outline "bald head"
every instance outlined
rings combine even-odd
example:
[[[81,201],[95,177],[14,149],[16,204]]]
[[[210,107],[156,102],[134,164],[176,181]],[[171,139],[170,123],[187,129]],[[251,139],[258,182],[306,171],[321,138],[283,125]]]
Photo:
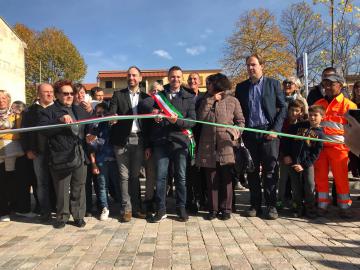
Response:
[[[47,83],[43,83],[39,85],[38,84],[37,92],[37,96],[39,100],[39,103],[44,107],[46,107],[52,103],[54,99],[54,90],[52,85]]]

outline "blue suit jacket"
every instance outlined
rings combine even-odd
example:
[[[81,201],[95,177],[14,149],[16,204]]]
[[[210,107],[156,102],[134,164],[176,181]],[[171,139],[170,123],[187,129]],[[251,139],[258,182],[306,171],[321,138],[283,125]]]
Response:
[[[284,93],[281,89],[280,82],[274,79],[270,78],[264,77],[263,85],[262,100],[261,99],[262,106],[265,116],[269,123],[269,130],[273,130],[279,132],[281,131],[284,119],[286,118],[287,112],[287,108],[285,100]],[[249,99],[250,79],[237,84],[236,89],[235,96],[240,102],[245,120],[245,126],[248,127],[249,119]]]

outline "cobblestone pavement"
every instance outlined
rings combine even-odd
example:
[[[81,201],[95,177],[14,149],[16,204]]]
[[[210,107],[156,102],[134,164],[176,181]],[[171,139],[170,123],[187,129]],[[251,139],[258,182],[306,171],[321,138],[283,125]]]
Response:
[[[354,218],[348,222],[337,218],[335,207],[329,217],[312,220],[284,216],[274,221],[270,221],[257,218],[248,218],[241,216],[248,200],[248,191],[242,191],[237,194],[237,204],[238,212],[233,214],[231,219],[225,222],[218,220],[208,221],[203,218],[204,213],[197,216],[191,216],[188,222],[184,223],[179,222],[172,216],[158,224],[152,224],[140,219],[134,219],[126,224],[119,223],[117,214],[108,220],[101,222],[95,218],[86,218],[87,226],[81,229],[68,224],[64,229],[56,230],[52,226],[40,224],[36,219],[29,219],[12,217],[14,221],[7,223],[0,223],[0,269],[81,269],[137,269],[254,269],[360,269],[360,201],[354,200]]]

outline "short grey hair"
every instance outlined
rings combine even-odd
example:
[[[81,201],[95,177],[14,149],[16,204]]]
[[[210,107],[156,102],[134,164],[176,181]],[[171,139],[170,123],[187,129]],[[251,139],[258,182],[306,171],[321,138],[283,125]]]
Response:
[[[10,107],[11,105],[11,97],[10,93],[6,90],[1,90],[0,88],[0,93],[2,93],[8,98],[9,104],[8,106]]]

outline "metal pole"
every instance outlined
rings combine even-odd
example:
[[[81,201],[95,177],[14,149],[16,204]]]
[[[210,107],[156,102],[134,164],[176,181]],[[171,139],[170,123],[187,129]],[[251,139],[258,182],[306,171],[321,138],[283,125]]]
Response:
[[[41,85],[42,81],[42,64],[40,59],[40,67],[39,78],[39,82]]]
[[[331,44],[331,66],[334,67],[334,0],[331,0],[331,8],[330,6],[331,12],[331,29],[332,33]]]
[[[307,98],[309,92],[308,85],[308,60],[307,53],[305,53],[303,54],[304,68],[304,77],[305,93],[305,97]]]

